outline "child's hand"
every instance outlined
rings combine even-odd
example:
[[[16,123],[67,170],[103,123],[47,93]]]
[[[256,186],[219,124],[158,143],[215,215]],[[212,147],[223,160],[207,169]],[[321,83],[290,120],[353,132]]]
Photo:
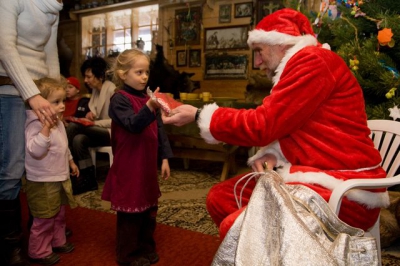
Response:
[[[162,162],[161,170],[161,174],[163,179],[166,180],[170,177],[170,170],[169,163],[167,159],[163,159]]]
[[[71,173],[72,176],[77,176],[78,178],[80,174],[79,169],[76,164],[75,164],[73,160],[70,160],[69,165],[70,165]]]
[[[44,122],[42,130],[41,129],[40,133],[47,137],[49,137],[51,128],[52,128],[52,124],[49,122],[47,121],[49,120],[44,120]]]
[[[150,110],[150,111],[154,111],[156,109],[160,108],[160,105],[156,99],[150,98],[146,103],[146,104]],[[154,92],[154,93],[158,93],[160,89],[158,86],[157,88]]]

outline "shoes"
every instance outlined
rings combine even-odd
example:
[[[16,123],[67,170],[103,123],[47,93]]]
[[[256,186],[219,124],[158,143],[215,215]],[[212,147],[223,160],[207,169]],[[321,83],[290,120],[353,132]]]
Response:
[[[59,247],[53,247],[53,252],[62,253],[69,253],[73,251],[74,249],[74,245],[72,243],[68,242],[65,243],[65,244]]]
[[[149,253],[145,255],[145,259],[146,258],[149,260],[150,264],[154,264],[158,262],[159,261],[159,257],[157,253],[155,252],[151,252],[153,253]]]
[[[30,258],[30,261],[33,263],[35,263],[47,266],[53,265],[59,262],[60,258],[57,254],[53,253],[52,252],[49,256],[42,258]]]
[[[73,233],[71,229],[69,228],[65,228],[65,233],[66,237],[71,237]]]
[[[129,264],[129,266],[150,266],[151,264],[149,260],[143,257],[138,257],[140,258],[136,259]]]
[[[90,191],[98,190],[98,184],[96,180],[95,173],[95,168],[96,167],[92,166],[84,169],[81,169],[79,177],[74,176],[70,176],[73,191],[73,195],[77,195]]]

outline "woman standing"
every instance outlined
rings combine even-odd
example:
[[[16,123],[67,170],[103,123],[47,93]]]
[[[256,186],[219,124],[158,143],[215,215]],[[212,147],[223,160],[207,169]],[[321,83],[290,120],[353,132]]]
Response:
[[[0,265],[30,265],[21,253],[21,216],[19,194],[21,186],[21,179],[24,173],[25,145],[24,127],[26,118],[25,109],[25,100],[43,124],[46,120],[50,125],[54,125],[57,120],[56,113],[50,103],[42,97],[33,80],[45,77],[60,78],[60,70],[57,49],[57,34],[59,19],[59,11],[63,8],[62,0],[33,0],[29,1],[21,0],[10,1],[0,0],[0,15],[2,23],[0,30],[0,140]]]
[[[74,195],[80,194],[88,191],[97,190],[98,186],[95,176],[95,166],[93,165],[89,150],[90,147],[105,146],[110,146],[111,119],[108,114],[111,96],[113,95],[116,87],[111,81],[106,80],[106,72],[108,68],[108,63],[102,58],[98,57],[94,57],[85,61],[81,67],[81,73],[84,78],[85,85],[93,91],[89,103],[89,107],[90,111],[86,114],[84,124],[73,122],[66,127],[70,149],[73,155],[74,159],[80,170],[80,177],[71,176]]]

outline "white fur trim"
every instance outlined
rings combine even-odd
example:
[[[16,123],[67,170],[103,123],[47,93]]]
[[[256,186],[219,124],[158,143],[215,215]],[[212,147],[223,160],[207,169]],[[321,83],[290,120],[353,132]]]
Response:
[[[304,42],[304,40],[308,40],[305,42],[309,42],[312,37],[313,41],[312,45],[317,45],[318,41],[317,40],[314,36],[310,35],[295,36],[279,32],[274,30],[275,31],[267,31],[256,29],[249,32],[249,35],[247,43],[251,47],[253,43],[262,43],[272,45],[294,45],[300,42]]]
[[[331,48],[329,44],[328,43],[324,43],[323,45],[322,43],[322,48],[329,50],[331,50]]]
[[[332,190],[341,183],[344,181],[339,179],[338,179],[323,172],[302,172],[290,173],[291,164],[289,163],[282,168],[276,171],[281,175],[285,182],[297,182],[320,185],[330,190]],[[359,189],[352,189],[346,193],[346,197],[350,200],[366,206],[370,208],[386,207],[389,206],[390,200],[387,192],[377,193]]]
[[[221,142],[217,140],[212,136],[212,135],[210,131],[211,118],[214,113],[219,107],[216,103],[211,103],[213,104],[209,104],[205,105],[200,113],[198,121],[198,126],[200,130],[200,134],[203,139],[208,143],[213,144],[217,144]]]
[[[257,153],[253,156],[248,159],[247,164],[251,167],[254,163],[254,161],[260,158],[266,154],[268,153],[272,154],[276,157],[278,162],[277,163],[276,167],[278,167],[282,166],[288,162],[284,155],[283,154],[280,147],[279,141],[275,141],[273,142],[267,146],[263,147],[257,151]]]

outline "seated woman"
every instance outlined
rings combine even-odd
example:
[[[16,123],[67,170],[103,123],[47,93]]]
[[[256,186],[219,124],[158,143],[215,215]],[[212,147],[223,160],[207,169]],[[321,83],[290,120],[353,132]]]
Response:
[[[95,171],[89,151],[89,147],[106,146],[110,145],[111,120],[108,115],[108,111],[111,97],[114,93],[116,86],[110,81],[106,80],[106,72],[108,68],[107,62],[103,58],[95,57],[85,61],[81,67],[81,73],[84,78],[85,85],[93,92],[89,101],[89,110],[84,119],[79,120],[80,122],[75,122],[69,123],[66,129],[70,148],[74,159],[80,170],[80,177],[71,177],[74,195],[80,194],[88,191],[97,190],[98,186],[95,177]]]

